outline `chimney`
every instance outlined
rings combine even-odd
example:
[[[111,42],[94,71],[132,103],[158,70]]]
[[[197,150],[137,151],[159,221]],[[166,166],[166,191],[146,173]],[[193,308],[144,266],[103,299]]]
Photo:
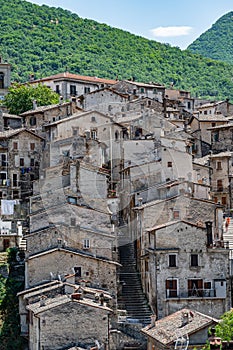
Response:
[[[150,318],[151,316],[151,321],[150,328],[151,328],[155,327],[156,315],[151,315]]]
[[[33,100],[33,110],[37,109],[37,101],[35,100]]]
[[[212,246],[213,242],[212,229],[212,222],[210,221],[206,221],[205,224],[206,224],[207,238],[207,247],[208,247]]]
[[[43,294],[40,298],[40,307],[45,306],[45,302],[46,296],[44,295]]]
[[[188,324],[189,322],[189,316],[188,312],[182,312],[181,327],[182,327]]]

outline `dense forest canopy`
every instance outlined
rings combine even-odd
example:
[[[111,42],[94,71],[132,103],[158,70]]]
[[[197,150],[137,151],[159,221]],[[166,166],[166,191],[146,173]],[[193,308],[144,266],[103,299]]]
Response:
[[[233,65],[233,12],[230,12],[220,18],[213,26],[192,43],[188,48],[191,52],[200,54],[206,57],[227,62]]]
[[[224,99],[229,98],[233,102],[233,65],[208,59],[166,44],[162,44],[155,41],[146,39],[92,20],[84,19],[64,9],[36,5],[23,0],[0,0],[0,24],[1,28],[0,41],[0,52],[4,60],[12,64],[12,79],[21,82],[27,81],[30,74],[34,74],[36,79],[67,70],[73,73],[108,78],[128,79],[133,77],[138,81],[148,82],[153,81],[169,86],[172,81],[175,88],[185,89],[191,91],[193,97],[199,96],[215,99]]]

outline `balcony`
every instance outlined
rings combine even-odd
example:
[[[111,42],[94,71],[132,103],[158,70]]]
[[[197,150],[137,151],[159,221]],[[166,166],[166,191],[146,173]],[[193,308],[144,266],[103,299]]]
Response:
[[[180,298],[186,299],[186,298],[190,299],[195,298],[212,298],[216,297],[216,290],[214,289],[195,289],[183,291],[178,291],[175,289],[167,289],[166,292],[166,298],[169,299],[177,298],[182,299]]]

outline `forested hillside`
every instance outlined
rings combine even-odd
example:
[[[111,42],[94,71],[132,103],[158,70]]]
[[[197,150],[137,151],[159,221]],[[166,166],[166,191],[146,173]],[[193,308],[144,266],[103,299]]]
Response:
[[[230,12],[220,18],[211,28],[204,33],[189,46],[187,49],[194,53],[198,53],[206,57],[227,62],[233,64],[233,12]]]
[[[216,62],[177,48],[140,37],[104,24],[100,24],[94,21],[80,18],[79,16],[61,8],[52,8],[44,5],[40,6],[21,0],[0,0],[0,25],[1,29],[0,38],[0,52],[4,59],[12,64],[12,79],[20,81],[27,81],[29,74],[34,73],[36,78],[42,77],[67,70],[73,73],[110,78],[128,79],[133,77],[138,81],[148,82],[152,81],[162,83],[169,87],[170,82],[174,82],[174,87],[191,90],[194,96],[202,96],[217,99],[230,98],[233,102],[233,66],[220,62]]]

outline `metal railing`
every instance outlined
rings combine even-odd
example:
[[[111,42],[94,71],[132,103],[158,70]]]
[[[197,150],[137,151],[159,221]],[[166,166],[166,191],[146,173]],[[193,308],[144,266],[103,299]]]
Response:
[[[192,288],[194,289],[189,289],[185,291],[178,291],[175,289],[167,289],[166,292],[166,298],[203,298],[216,297],[216,290],[214,289],[200,289]]]

